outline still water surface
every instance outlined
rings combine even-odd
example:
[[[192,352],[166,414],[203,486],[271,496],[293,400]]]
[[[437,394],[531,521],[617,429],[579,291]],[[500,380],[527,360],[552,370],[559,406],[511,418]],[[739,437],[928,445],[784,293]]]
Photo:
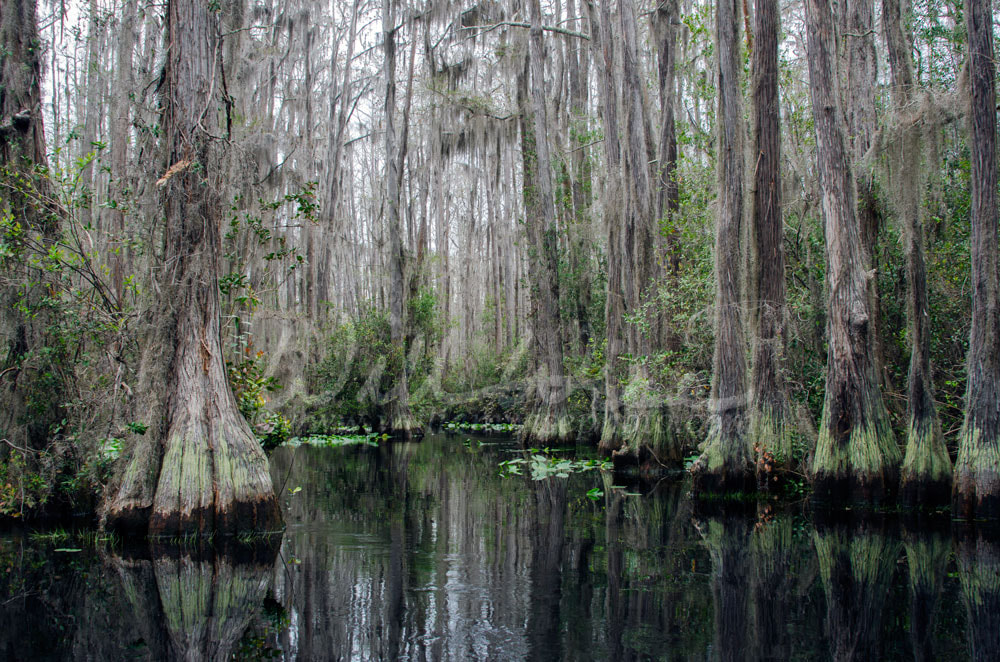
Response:
[[[500,477],[497,464],[518,452],[510,440],[431,435],[420,442],[344,448],[281,448],[272,455],[272,476],[281,491],[287,526],[279,549],[212,553],[186,547],[160,548],[137,555],[116,548],[18,533],[0,533],[0,659],[584,660],[649,660],[1000,659],[1000,539],[911,528],[893,520],[816,526],[802,508],[742,507],[740,514],[708,514],[691,504],[682,481],[615,487],[626,480],[594,471],[534,481],[528,476]]]

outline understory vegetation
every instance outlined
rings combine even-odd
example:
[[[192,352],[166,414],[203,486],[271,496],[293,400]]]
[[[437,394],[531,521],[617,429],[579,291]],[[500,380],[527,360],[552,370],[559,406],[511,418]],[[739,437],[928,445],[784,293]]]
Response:
[[[179,443],[201,443],[207,458],[235,447],[256,458],[258,489],[268,490],[261,450],[287,444],[338,445],[417,437],[429,430],[517,434],[527,446],[595,444],[616,468],[692,469],[696,491],[801,491],[811,480],[871,503],[883,503],[914,467],[949,476],[960,445],[991,444],[1000,431],[985,405],[1000,380],[996,323],[996,217],[995,116],[976,125],[974,113],[995,107],[992,31],[980,33],[959,2],[920,0],[901,6],[854,0],[843,17],[813,0],[789,13],[770,0],[743,5],[702,0],[421,4],[395,0],[317,5],[306,0],[217,3],[92,2],[73,11],[30,0],[8,0],[0,15],[0,517],[151,511],[156,490],[136,477],[170,476]],[[190,10],[212,59],[164,42]],[[537,457],[507,463],[509,473],[573,470]],[[988,2],[969,0],[968,14],[993,16]],[[965,498],[992,505],[991,492]]]

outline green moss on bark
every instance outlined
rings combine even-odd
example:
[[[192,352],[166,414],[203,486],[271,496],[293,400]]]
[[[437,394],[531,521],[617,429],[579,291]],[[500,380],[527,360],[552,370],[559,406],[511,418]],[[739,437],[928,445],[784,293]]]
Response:
[[[839,409],[839,415],[834,415],[830,401],[833,396],[828,391],[811,470],[816,497],[822,501],[847,499],[874,504],[881,503],[896,487],[901,456],[890,425],[888,414],[879,397],[874,397],[875,403],[869,403],[866,413],[856,411],[848,412]]]
[[[965,424],[959,438],[959,451],[954,470],[953,497],[953,512],[955,516],[967,519],[990,519],[1000,517],[1000,441],[987,433],[973,421]]]

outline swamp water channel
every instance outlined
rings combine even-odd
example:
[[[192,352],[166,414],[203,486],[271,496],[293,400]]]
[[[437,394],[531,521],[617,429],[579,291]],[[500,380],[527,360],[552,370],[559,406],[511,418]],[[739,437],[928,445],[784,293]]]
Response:
[[[802,504],[783,505],[780,512],[758,503],[733,507],[696,506],[686,495],[690,483],[680,478],[642,486],[596,468],[534,481],[526,463],[521,475],[501,475],[500,463],[524,456],[510,438],[431,435],[418,442],[340,447],[281,447],[270,456],[288,527],[276,551],[242,541],[226,552],[206,552],[183,544],[130,555],[117,544],[42,532],[0,533],[0,660],[79,659],[526,660],[627,660],[1000,659],[1000,538],[927,525],[916,528],[891,518],[817,525]],[[574,457],[571,449],[551,456]]]

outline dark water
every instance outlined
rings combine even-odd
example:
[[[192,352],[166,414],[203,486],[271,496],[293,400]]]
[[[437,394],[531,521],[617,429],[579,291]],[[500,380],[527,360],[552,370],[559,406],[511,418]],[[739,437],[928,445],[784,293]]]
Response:
[[[711,516],[693,507],[681,482],[615,488],[612,476],[593,471],[562,478],[499,477],[497,465],[514,451],[510,443],[467,443],[455,436],[378,447],[279,449],[272,458],[272,473],[282,492],[288,528],[276,552],[237,544],[223,554],[184,546],[137,554],[117,546],[12,533],[0,535],[0,659],[93,659],[510,660],[627,660],[1000,659],[1000,540],[976,534],[957,537],[888,520],[816,526],[801,507],[777,513],[758,505]],[[594,501],[586,493],[594,487],[605,493]]]

